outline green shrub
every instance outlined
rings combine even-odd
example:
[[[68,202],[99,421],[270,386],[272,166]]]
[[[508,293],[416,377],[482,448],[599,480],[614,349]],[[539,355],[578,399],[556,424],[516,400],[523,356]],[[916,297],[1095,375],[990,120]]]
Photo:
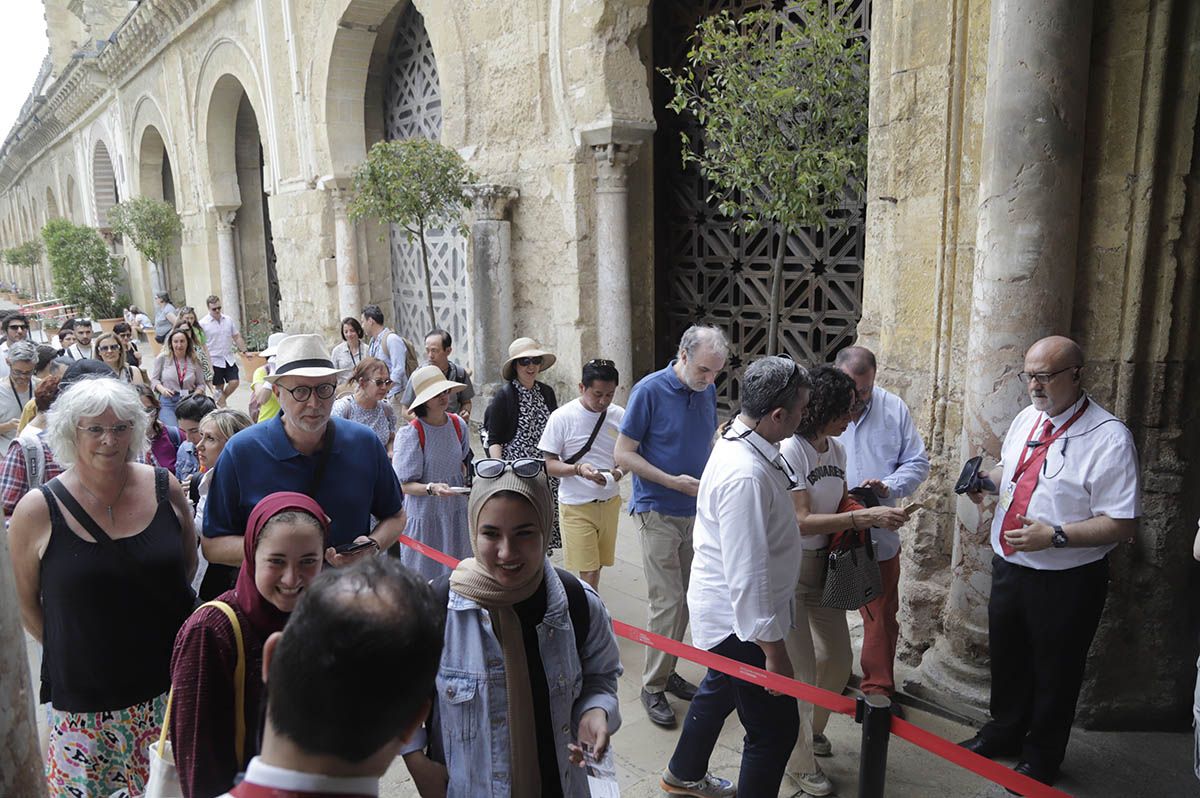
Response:
[[[121,316],[121,304],[117,292],[120,282],[118,265],[99,233],[90,227],[74,224],[64,219],[55,219],[48,222],[42,230],[54,282],[58,293],[65,301],[83,309],[96,318],[113,318]]]

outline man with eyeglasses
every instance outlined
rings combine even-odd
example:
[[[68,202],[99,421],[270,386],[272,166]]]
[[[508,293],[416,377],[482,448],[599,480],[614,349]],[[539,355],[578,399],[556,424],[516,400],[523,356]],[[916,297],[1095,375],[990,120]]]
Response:
[[[334,366],[321,335],[290,335],[277,346],[275,371],[267,377],[283,413],[240,432],[228,441],[215,465],[204,518],[202,548],[208,561],[233,566],[241,565],[243,553],[243,537],[247,520],[257,501],[276,491],[301,491],[317,500],[331,519],[326,561],[337,568],[390,547],[406,525],[400,488],[385,450],[372,428],[331,416],[338,375],[345,373]],[[350,553],[336,551],[352,544],[363,544]],[[371,529],[372,516],[379,522]]]
[[[785,641],[794,619],[793,599],[801,566],[800,534],[790,492],[795,483],[792,470],[780,452],[780,443],[794,434],[807,405],[811,383],[805,370],[788,358],[766,357],[749,364],[741,381],[742,408],[717,441],[699,482],[694,542],[695,552],[687,600],[692,620],[692,640],[697,647],[788,678],[794,676]],[[799,733],[800,720],[796,699],[710,668],[692,701],[673,755],[662,776],[661,787],[666,794],[706,798],[778,795],[787,761]],[[708,772],[710,758],[726,718],[735,708],[746,734],[737,786]]]
[[[246,345],[235,321],[231,317],[222,315],[222,303],[220,297],[211,294],[206,301],[209,313],[198,321],[205,334],[207,347],[213,370],[213,384],[217,391],[216,402],[218,407],[226,406],[227,399],[236,391],[240,383],[237,361],[235,355],[246,351]]]
[[[0,321],[0,329],[4,334],[4,339],[0,346],[0,377],[6,376],[8,372],[7,353],[10,347],[17,342],[27,340],[29,331],[29,322],[26,316],[18,312],[12,312]]]
[[[724,334],[717,327],[694,325],[683,333],[676,359],[666,367],[643,378],[633,388],[615,447],[615,464],[634,475],[630,512],[636,517],[641,534],[642,556],[649,600],[647,630],[680,641],[688,625],[687,591],[693,553],[692,542],[699,478],[709,458],[717,422],[715,381],[726,362],[728,347]],[[675,673],[676,657],[647,647],[641,701],[651,721],[667,729],[676,726],[675,712],[666,698],[666,692],[689,701],[697,688]]]
[[[991,677],[991,721],[962,746],[986,757],[1018,756],[1016,771],[1052,785],[1065,754],[1088,652],[1105,604],[1109,576],[1108,555],[1118,542],[1133,538],[1141,511],[1137,454],[1130,430],[1084,391],[1080,380],[1084,361],[1082,349],[1070,338],[1054,336],[1039,340],[1025,353],[1023,379],[1032,403],[1017,415],[1004,438],[1000,461],[988,475],[1000,498],[991,524],[992,578],[988,612]],[[977,504],[982,501],[981,489],[967,494]]]
[[[451,393],[447,412],[454,413],[469,422],[474,391],[470,375],[464,367],[449,358],[453,348],[450,332],[439,328],[431,331],[425,338],[425,350],[427,362],[438,367],[448,380],[467,386],[460,391]],[[401,403],[404,414],[410,416],[408,409],[414,399],[414,386],[410,380],[402,395]]]
[[[11,442],[16,438],[21,415],[26,404],[33,399],[35,383],[34,376],[38,360],[36,346],[28,341],[17,341],[9,346],[4,358],[9,371],[7,377],[0,385],[0,450],[6,450]]]

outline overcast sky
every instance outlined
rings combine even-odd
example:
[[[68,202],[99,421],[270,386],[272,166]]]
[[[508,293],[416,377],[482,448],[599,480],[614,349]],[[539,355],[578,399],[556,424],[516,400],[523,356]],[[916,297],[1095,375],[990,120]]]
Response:
[[[28,96],[48,48],[42,0],[0,0],[4,7],[3,24],[3,44],[0,48],[0,143],[7,136]]]

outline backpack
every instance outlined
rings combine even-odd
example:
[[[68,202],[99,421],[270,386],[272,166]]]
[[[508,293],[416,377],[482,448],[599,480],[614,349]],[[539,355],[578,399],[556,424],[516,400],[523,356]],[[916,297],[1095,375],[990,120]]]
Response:
[[[16,440],[22,446],[25,463],[28,489],[33,489],[39,487],[44,483],[45,469],[45,453],[40,439],[35,438],[34,440],[24,439]]]
[[[380,344],[381,351],[389,365],[391,364],[391,358],[388,348],[387,340],[390,334],[394,334],[400,337],[405,347],[405,360],[404,367],[406,377],[410,376],[418,367],[418,363],[414,345],[411,340],[394,331],[385,329],[385,334],[382,336]]]
[[[178,428],[170,426],[165,426],[168,437],[173,447],[178,450],[183,440],[181,431]]]
[[[424,451],[425,447],[425,431],[419,419],[415,418],[409,422],[412,427],[416,429],[421,450]],[[464,435],[461,418],[457,415],[452,413],[447,413],[455,429],[459,442],[462,442]]]

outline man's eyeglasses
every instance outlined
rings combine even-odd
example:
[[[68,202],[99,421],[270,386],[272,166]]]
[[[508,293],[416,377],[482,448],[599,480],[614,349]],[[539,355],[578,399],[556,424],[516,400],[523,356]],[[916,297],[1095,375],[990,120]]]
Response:
[[[99,353],[114,352],[119,352],[121,348],[119,345],[103,345],[98,348]]]
[[[318,398],[322,400],[328,400],[333,396],[337,389],[336,383],[322,383],[313,388],[312,386],[302,385],[295,388],[289,388],[279,385],[281,389],[288,392],[296,402],[305,402],[309,400],[315,391]]]
[[[1030,373],[1022,371],[1018,375],[1019,380],[1025,384],[1035,381],[1039,384],[1044,386],[1053,381],[1056,376],[1072,369],[1078,370],[1081,367],[1075,366],[1069,366],[1054,372],[1046,373]]]
[[[519,358],[515,361],[518,366],[526,367],[532,365],[542,366],[543,362],[543,358],[540,355],[535,357],[525,357]]]
[[[780,453],[776,459],[768,458],[756,445],[746,439],[755,429],[751,428],[739,434],[728,434],[724,436],[726,440],[740,440],[750,447],[764,460],[776,470],[783,474],[788,483],[788,490],[794,490],[799,484],[796,473],[786,458]]]
[[[484,479],[496,479],[503,475],[510,468],[516,476],[524,478],[533,478],[546,471],[545,461],[541,459],[529,458],[522,458],[511,461],[492,458],[484,458],[474,462],[472,466],[473,473],[476,477]]]
[[[12,377],[23,380],[32,378],[36,374],[36,369],[25,370],[14,368],[10,368],[10,373]]]
[[[106,432],[112,434],[114,438],[119,438],[123,437],[131,432],[133,427],[129,424],[117,424],[112,426],[94,425],[77,425],[77,429],[84,432],[92,438],[99,439],[103,437]]]

